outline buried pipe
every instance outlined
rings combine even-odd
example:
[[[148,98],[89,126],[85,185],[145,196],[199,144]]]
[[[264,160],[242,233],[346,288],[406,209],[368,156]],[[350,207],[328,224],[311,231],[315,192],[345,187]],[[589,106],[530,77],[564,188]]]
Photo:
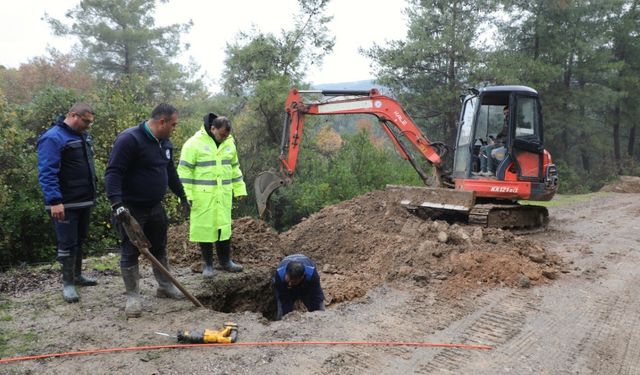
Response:
[[[65,357],[108,353],[132,351],[140,351],[166,349],[176,349],[202,347],[248,347],[271,346],[302,346],[319,345],[336,346],[340,345],[345,346],[395,346],[418,347],[429,347],[452,348],[474,350],[492,350],[492,346],[484,345],[458,344],[444,343],[414,342],[372,341],[277,341],[275,342],[257,342],[225,343],[203,344],[177,344],[148,346],[126,347],[99,349],[95,349],[83,351],[55,353],[40,355],[28,356],[0,359],[0,364],[10,363],[58,357]]]

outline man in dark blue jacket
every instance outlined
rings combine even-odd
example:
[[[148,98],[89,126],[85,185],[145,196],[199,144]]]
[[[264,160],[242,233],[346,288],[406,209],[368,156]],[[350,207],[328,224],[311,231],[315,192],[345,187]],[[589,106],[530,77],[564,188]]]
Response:
[[[150,119],[120,133],[114,143],[105,173],[106,193],[112,204],[114,211],[125,209],[137,220],[151,244],[150,252],[168,269],[168,264],[166,247],[168,223],[164,209],[161,203],[168,187],[180,198],[183,208],[188,216],[189,204],[173,163],[173,147],[169,139],[178,122],[178,113],[175,107],[168,104],[160,104],[152,112]],[[125,313],[127,317],[140,317],[142,310],[139,289],[138,249],[132,244],[120,224],[115,222],[121,238],[121,254],[120,267],[127,294]],[[156,293],[156,297],[180,299],[184,297],[165,275],[154,268],[154,275],[159,285]]]
[[[92,108],[87,103],[75,103],[65,117],[61,116],[39,139],[37,145],[39,181],[44,196],[45,208],[50,214],[54,224],[57,240],[57,258],[61,265],[63,285],[63,299],[68,302],[77,302],[80,298],[74,285],[92,286],[97,284],[97,280],[81,275],[82,255],[82,243],[87,237],[91,207],[94,205],[96,197],[96,179],[91,138],[87,131],[95,120]]]
[[[320,279],[314,262],[303,254],[294,254],[286,257],[282,260],[275,272],[272,280],[274,285],[277,307],[276,320],[280,320],[285,315],[293,311],[294,302],[301,299],[309,312],[316,311],[325,309],[324,302],[324,295],[320,283]]]

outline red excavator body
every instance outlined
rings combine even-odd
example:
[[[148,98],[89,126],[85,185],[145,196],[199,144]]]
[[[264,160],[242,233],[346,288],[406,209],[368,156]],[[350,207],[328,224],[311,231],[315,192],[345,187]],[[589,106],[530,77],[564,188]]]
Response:
[[[375,116],[401,156],[410,162],[427,187],[388,186],[389,189],[402,189],[406,196],[399,203],[420,216],[434,217],[453,212],[456,217],[465,216],[469,222],[487,226],[506,227],[537,227],[546,225],[548,214],[545,207],[518,205],[517,200],[551,200],[557,189],[557,170],[543,144],[543,128],[540,104],[535,90],[522,86],[495,86],[472,91],[463,98],[456,147],[449,147],[441,142],[433,142],[425,136],[398,102],[374,89],[367,91],[341,90],[291,90],[285,104],[286,111],[281,148],[279,172],[269,171],[261,173],[254,183],[259,212],[262,217],[272,193],[281,186],[292,182],[302,138],[306,116],[364,114]],[[496,135],[503,128],[501,152],[498,158],[489,159],[487,146]],[[446,170],[443,165],[443,157],[448,149],[455,149],[453,168]],[[496,170],[493,174],[481,172],[482,158],[486,158],[490,169]],[[424,159],[433,167],[430,175],[424,170],[419,159]],[[303,100],[303,95],[321,97],[315,100]]]

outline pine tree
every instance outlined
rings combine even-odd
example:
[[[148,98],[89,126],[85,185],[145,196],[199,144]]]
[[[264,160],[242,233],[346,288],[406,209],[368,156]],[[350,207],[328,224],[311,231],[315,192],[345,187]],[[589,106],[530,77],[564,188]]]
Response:
[[[44,16],[57,36],[76,36],[80,43],[79,54],[88,61],[92,71],[100,78],[112,80],[135,75],[143,76],[150,81],[147,88],[150,94],[166,98],[195,88],[188,85],[188,71],[179,64],[171,61],[189,46],[180,43],[180,35],[190,29],[192,23],[155,27],[154,13],[156,6],[156,0],[83,0],[74,8],[67,12],[64,21]]]

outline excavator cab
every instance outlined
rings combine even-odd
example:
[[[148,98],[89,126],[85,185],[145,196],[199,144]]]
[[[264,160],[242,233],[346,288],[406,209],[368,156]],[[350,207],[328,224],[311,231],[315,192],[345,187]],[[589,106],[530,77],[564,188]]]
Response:
[[[551,199],[557,190],[558,180],[557,167],[552,163],[550,154],[544,147],[542,112],[538,94],[535,90],[525,86],[493,86],[470,91],[463,99],[452,176],[456,183],[456,188],[475,190],[478,197],[510,199],[515,200],[523,199],[543,201]],[[487,165],[487,173],[480,169],[483,165]]]

